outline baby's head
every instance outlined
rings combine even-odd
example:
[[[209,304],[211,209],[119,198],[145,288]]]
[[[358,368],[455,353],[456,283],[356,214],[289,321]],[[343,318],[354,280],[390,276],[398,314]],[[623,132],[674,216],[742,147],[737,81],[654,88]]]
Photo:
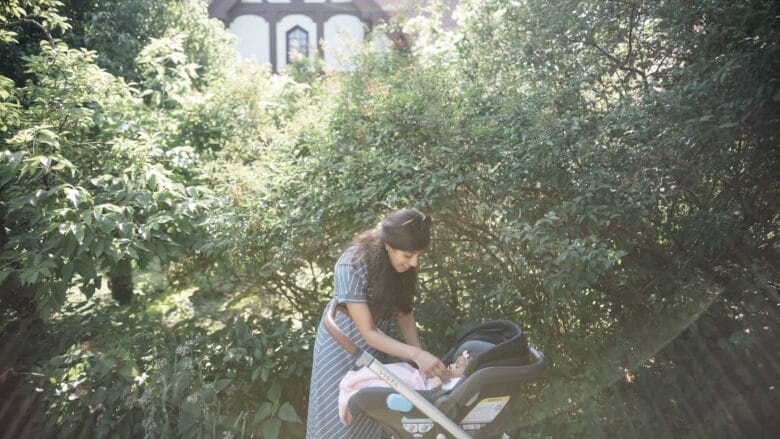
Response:
[[[455,360],[453,363],[448,366],[450,374],[450,378],[455,378],[462,377],[465,370],[468,365],[471,356],[468,350],[464,350]]]
[[[461,377],[464,373],[471,361],[478,361],[478,358],[482,355],[495,347],[495,344],[481,340],[474,339],[463,342],[456,351],[457,355],[450,366],[450,373],[451,377]]]

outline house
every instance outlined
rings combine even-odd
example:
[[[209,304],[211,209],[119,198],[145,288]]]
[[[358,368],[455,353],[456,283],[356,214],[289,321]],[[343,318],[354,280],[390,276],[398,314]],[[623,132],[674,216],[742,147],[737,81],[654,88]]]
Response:
[[[274,72],[279,72],[297,56],[311,56],[318,55],[323,59],[326,70],[342,71],[350,69],[344,57],[354,53],[356,46],[364,40],[367,32],[374,28],[379,22],[388,18],[388,12],[381,6],[393,2],[385,0],[210,0],[208,7],[210,16],[221,19],[237,38],[236,48],[243,58],[254,58],[257,62],[270,64]]]

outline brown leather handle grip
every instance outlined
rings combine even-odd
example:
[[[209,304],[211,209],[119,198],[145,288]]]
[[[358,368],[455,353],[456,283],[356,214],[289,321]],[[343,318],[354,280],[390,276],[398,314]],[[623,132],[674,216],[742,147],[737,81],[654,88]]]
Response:
[[[335,321],[335,317],[337,310],[349,316],[348,308],[343,304],[337,304],[335,297],[327,306],[323,321],[325,328],[332,337],[348,352],[352,355],[355,356],[360,354],[360,350],[353,340],[341,331]]]

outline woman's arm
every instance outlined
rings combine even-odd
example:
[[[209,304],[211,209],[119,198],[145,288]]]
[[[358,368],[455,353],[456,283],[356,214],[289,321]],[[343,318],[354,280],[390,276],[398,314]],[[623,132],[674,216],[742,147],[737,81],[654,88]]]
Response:
[[[422,347],[418,337],[416,322],[413,311],[407,314],[399,313],[396,316],[396,320],[397,326],[407,344],[420,348]]]
[[[370,346],[389,355],[415,362],[420,370],[428,377],[436,376],[444,380],[449,377],[447,369],[441,361],[431,354],[414,345],[403,343],[383,333],[376,328],[367,303],[346,303],[350,315],[361,335]],[[405,338],[408,334],[403,334]]]

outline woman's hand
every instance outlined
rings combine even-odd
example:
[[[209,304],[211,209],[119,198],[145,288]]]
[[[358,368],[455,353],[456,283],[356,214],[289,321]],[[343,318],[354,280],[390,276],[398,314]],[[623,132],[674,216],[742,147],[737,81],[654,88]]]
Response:
[[[421,372],[428,378],[438,377],[446,382],[450,377],[449,371],[438,358],[417,346],[406,344],[384,334],[376,328],[367,303],[347,303],[347,308],[352,319],[361,335],[370,346],[389,355],[414,361]],[[405,335],[415,339],[416,335],[410,331]],[[411,319],[406,319],[406,324],[414,321]],[[416,339],[412,341],[418,343]]]
[[[419,349],[416,354],[411,359],[416,363],[418,368],[428,378],[437,377],[443,381],[449,380],[449,371],[437,357],[424,350]]]

